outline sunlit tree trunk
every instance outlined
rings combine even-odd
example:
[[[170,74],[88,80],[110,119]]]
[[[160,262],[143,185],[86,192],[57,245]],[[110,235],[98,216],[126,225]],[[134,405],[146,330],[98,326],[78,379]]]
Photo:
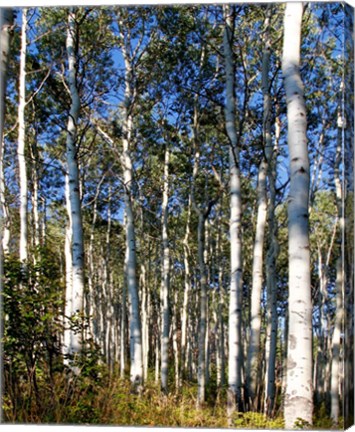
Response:
[[[337,425],[339,421],[340,408],[339,387],[341,368],[340,356],[341,336],[343,321],[343,310],[342,299],[344,283],[344,278],[342,264],[342,258],[339,256],[336,266],[337,275],[336,280],[336,313],[334,329],[332,339],[332,353],[331,376],[331,386],[330,390],[331,402],[331,411],[330,415],[335,425]]]
[[[72,301],[73,297],[72,282],[72,250],[71,246],[72,242],[72,234],[71,211],[69,195],[69,178],[67,173],[65,173],[65,192],[66,208],[68,216],[67,225],[65,231],[65,273],[66,277],[65,280],[66,284],[65,295],[64,320],[64,339],[63,354],[67,356],[69,355],[70,351],[72,332],[70,329],[70,318],[72,315]],[[69,365],[69,359],[64,357],[64,364]]]
[[[168,388],[169,335],[170,330],[169,303],[170,270],[170,256],[169,249],[168,226],[168,210],[169,188],[169,161],[170,155],[168,146],[166,143],[165,152],[164,172],[163,181],[163,190],[162,213],[162,271],[161,294],[161,345],[161,387],[164,392],[167,392]]]
[[[1,223],[0,230],[2,251],[5,255],[9,253],[10,231],[10,220],[8,206],[6,202],[5,193],[4,166],[4,127],[5,105],[6,86],[8,69],[8,61],[10,46],[10,30],[13,24],[13,14],[12,9],[2,7],[0,10],[0,20],[1,38],[0,43],[1,47],[0,82],[0,225]]]
[[[181,383],[180,382],[180,369],[179,362],[180,354],[179,356],[178,337],[178,306],[179,308],[178,299],[178,291],[176,290],[174,294],[174,307],[173,309],[174,311],[172,319],[173,348],[174,358],[174,363],[175,389],[179,389]]]
[[[185,369],[187,346],[187,341],[188,307],[189,297],[191,289],[191,283],[190,264],[189,260],[190,256],[189,240],[190,234],[191,203],[191,193],[189,196],[188,207],[187,211],[188,211],[184,238],[183,242],[184,256],[184,267],[185,271],[184,282],[184,290],[182,310],[181,325],[181,367]]]
[[[251,300],[251,308],[250,339],[247,358],[247,385],[248,395],[251,404],[255,410],[257,407],[256,393],[257,383],[260,379],[260,366],[261,362],[260,355],[261,308],[261,295],[263,283],[263,272],[264,260],[263,256],[265,232],[267,213],[266,183],[268,167],[268,157],[272,151],[271,134],[271,124],[270,120],[271,110],[271,101],[269,89],[270,38],[269,33],[270,17],[271,9],[269,5],[264,25],[264,31],[262,67],[263,114],[263,137],[264,153],[259,167],[257,187],[257,219],[253,255],[252,281]]]
[[[226,94],[225,119],[230,148],[229,153],[230,179],[230,236],[231,258],[231,280],[229,306],[229,336],[228,381],[228,417],[230,418],[232,414],[241,401],[242,371],[242,341],[241,336],[242,316],[241,312],[242,304],[242,253],[241,230],[241,190],[238,142],[236,128],[236,112],[235,89],[234,60],[233,49],[234,27],[234,6],[230,5],[224,5],[224,17],[225,21],[223,45],[224,49],[224,53],[226,80]]]
[[[207,314],[207,281],[206,266],[204,257],[205,241],[205,226],[206,218],[203,212],[200,210],[198,222],[198,254],[200,274],[200,305],[199,328],[198,351],[198,395],[197,402],[199,407],[201,407],[205,400],[206,374],[206,352],[205,348],[206,338]]]
[[[142,306],[142,347],[143,369],[143,378],[145,382],[148,377],[148,367],[149,345],[149,315],[150,301],[147,283],[146,276],[146,266],[142,262],[141,267],[140,280],[141,280]]]
[[[275,399],[275,375],[278,319],[277,304],[277,284],[276,263],[279,251],[279,244],[277,234],[277,223],[275,214],[276,204],[276,189],[277,167],[277,155],[281,128],[279,116],[279,106],[277,109],[275,127],[275,144],[272,153],[267,152],[268,162],[269,200],[268,213],[269,244],[267,254],[266,267],[267,265],[266,280],[267,289],[266,332],[265,357],[266,370],[265,371],[265,388],[264,411],[266,415],[271,415],[274,407]],[[269,144],[271,149],[271,141]]]
[[[70,9],[68,13],[68,24],[66,45],[67,49],[68,63],[68,83],[71,99],[70,111],[67,126],[66,157],[67,162],[69,191],[70,211],[70,215],[72,231],[71,247],[72,259],[72,314],[76,319],[81,320],[80,316],[83,311],[84,281],[84,251],[83,230],[81,209],[80,188],[78,161],[77,130],[80,108],[80,99],[76,81],[77,43],[76,18],[74,9]],[[81,352],[81,332],[73,331],[71,335],[70,345],[68,348],[68,354],[75,355]]]
[[[132,195],[133,169],[130,151],[133,119],[131,111],[132,107],[133,91],[132,87],[133,73],[130,55],[130,39],[127,34],[126,40],[121,47],[125,65],[125,92],[122,113],[123,145],[122,164],[123,168],[124,188],[124,197],[126,220],[125,228],[126,238],[126,276],[129,300],[129,323],[130,345],[130,379],[133,390],[140,391],[143,379],[142,342],[140,308],[137,279],[136,270],[136,239]],[[120,28],[124,27],[120,21]]]
[[[19,85],[18,121],[18,146],[17,151],[19,167],[20,193],[20,235],[19,252],[20,260],[23,264],[27,261],[28,255],[28,223],[27,225],[28,201],[27,168],[25,153],[25,144],[26,134],[25,123],[26,91],[26,68],[27,34],[27,8],[23,8],[22,13],[21,40],[20,60]]]
[[[303,86],[300,74],[300,52],[303,5],[300,1],[286,4],[284,27],[284,41],[282,65],[286,95],[288,124],[288,142],[291,180],[288,201],[289,264],[289,317],[287,377],[284,412],[285,422],[285,427],[290,429],[296,427],[298,417],[311,425],[313,409],[312,362],[312,307],[310,277],[309,216],[308,211],[310,170],[306,135],[307,125],[305,104],[303,94]]]
[[[338,226],[339,230],[338,234],[340,247],[339,256],[336,265],[336,314],[332,342],[331,386],[330,388],[331,406],[331,418],[337,426],[339,419],[340,404],[339,391],[339,385],[341,369],[340,357],[341,335],[343,331],[343,318],[344,314],[343,299],[345,285],[344,260],[345,211],[344,206],[344,193],[341,176],[342,152],[343,126],[344,128],[343,114],[340,110],[341,102],[340,102],[338,118],[338,128],[337,145],[334,172],[334,178],[336,197],[338,217],[339,222]],[[343,91],[343,82],[341,88]]]

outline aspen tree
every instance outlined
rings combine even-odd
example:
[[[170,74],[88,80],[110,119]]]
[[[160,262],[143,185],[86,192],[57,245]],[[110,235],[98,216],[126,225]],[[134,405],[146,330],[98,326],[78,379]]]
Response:
[[[77,45],[76,16],[74,8],[70,8],[68,12],[68,22],[66,44],[68,63],[68,77],[67,77],[71,100],[70,108],[67,126],[66,153],[66,157],[68,174],[68,183],[70,210],[69,220],[71,221],[71,231],[72,286],[72,294],[70,299],[67,298],[71,304],[71,315],[69,318],[75,319],[80,325],[80,316],[83,311],[84,279],[84,253],[83,230],[80,193],[80,176],[78,162],[77,129],[81,104],[76,81],[77,61]],[[74,356],[81,352],[81,331],[72,329],[70,336],[70,345],[65,347],[67,354]],[[77,368],[73,368],[73,372],[77,372]]]
[[[26,263],[28,256],[28,223],[27,225],[28,202],[27,167],[25,155],[25,148],[26,131],[25,118],[26,96],[26,63],[27,41],[27,8],[23,8],[22,13],[21,40],[20,58],[19,89],[18,118],[18,146],[17,151],[19,167],[20,195],[20,235],[19,252],[20,260],[23,264]]]
[[[229,4],[224,6],[224,35],[223,42],[225,66],[226,95],[225,110],[225,118],[226,128],[229,140],[230,194],[230,237],[231,259],[231,280],[229,306],[228,340],[229,344],[228,371],[228,417],[230,418],[232,414],[241,402],[242,372],[241,366],[243,353],[242,348],[241,330],[242,320],[241,310],[242,306],[241,289],[242,291],[242,253],[241,230],[241,189],[238,140],[236,129],[235,73],[234,66],[233,44],[234,32],[234,6]]]
[[[119,15],[118,20],[120,35],[122,41],[121,48],[125,66],[124,83],[124,100],[122,110],[123,151],[121,161],[123,169],[124,191],[125,215],[126,251],[125,265],[129,302],[130,357],[130,376],[131,384],[134,390],[140,390],[143,380],[143,369],[142,346],[141,323],[138,288],[136,272],[136,239],[132,197],[133,167],[130,153],[133,121],[132,108],[132,104],[134,96],[134,73],[131,54],[132,50],[130,30],[128,28],[125,35],[123,17]]]
[[[10,221],[8,208],[5,197],[5,191],[4,168],[3,162],[4,158],[4,127],[5,105],[5,101],[8,65],[8,61],[10,46],[10,38],[11,28],[13,24],[13,13],[11,8],[0,8],[0,22],[1,36],[0,44],[1,48],[0,59],[0,121],[0,221],[1,225],[0,230],[2,251],[5,255],[9,252],[10,232]]]
[[[256,397],[257,384],[260,372],[260,342],[261,320],[261,293],[264,279],[263,275],[264,257],[263,255],[265,231],[267,215],[267,207],[266,184],[268,168],[268,161],[272,152],[271,133],[271,124],[270,120],[271,112],[271,100],[269,88],[270,42],[269,30],[271,10],[270,5],[267,10],[267,15],[265,19],[264,25],[262,69],[263,113],[263,142],[264,150],[261,162],[259,166],[257,186],[257,218],[255,238],[254,242],[252,275],[250,339],[247,358],[247,387],[251,405],[256,409],[257,402]]]
[[[162,217],[162,272],[161,295],[162,304],[161,313],[161,321],[162,323],[161,330],[161,386],[163,391],[167,392],[168,388],[168,371],[169,349],[169,332],[170,328],[169,305],[170,268],[169,240],[168,235],[168,210],[169,188],[169,164],[170,154],[168,144],[166,144],[165,151],[164,165],[163,188]]]
[[[342,152],[342,145],[344,122],[344,114],[342,111],[342,98],[340,98],[338,112],[338,124],[337,143],[334,173],[334,178],[338,218],[338,235],[340,247],[339,256],[336,263],[336,313],[335,322],[332,339],[332,353],[331,376],[330,397],[331,395],[331,418],[337,426],[339,419],[339,382],[341,369],[340,356],[341,335],[343,328],[343,318],[344,314],[343,305],[343,298],[345,277],[344,272],[344,250],[343,239],[345,232],[344,197],[344,193],[341,176]],[[342,81],[340,90],[344,92],[344,84]]]
[[[282,65],[286,95],[288,127],[288,142],[290,166],[290,188],[288,200],[288,224],[289,288],[288,309],[289,315],[287,375],[284,415],[286,428],[296,428],[298,421],[311,425],[313,409],[312,362],[312,309],[310,275],[309,220],[308,210],[310,174],[306,132],[307,124],[303,85],[300,74],[300,53],[303,6],[301,2],[286,4],[284,24],[284,39]]]

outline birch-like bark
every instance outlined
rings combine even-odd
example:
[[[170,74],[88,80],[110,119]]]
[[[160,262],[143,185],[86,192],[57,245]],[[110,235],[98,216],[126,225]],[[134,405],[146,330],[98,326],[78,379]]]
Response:
[[[230,418],[232,414],[241,401],[242,373],[242,341],[241,336],[242,316],[241,312],[242,304],[242,253],[241,230],[241,190],[238,141],[236,129],[236,112],[235,89],[234,59],[233,50],[234,28],[234,6],[229,4],[224,6],[224,16],[225,22],[223,44],[224,50],[226,89],[225,116],[226,128],[230,145],[229,155],[230,177],[230,235],[231,257],[231,280],[229,306],[229,333],[228,337],[229,345],[228,372],[228,417]]]
[[[276,263],[279,251],[279,246],[277,234],[277,224],[275,219],[276,199],[276,192],[277,158],[278,146],[281,130],[280,121],[278,111],[275,126],[275,144],[273,153],[268,155],[268,176],[270,196],[269,199],[268,218],[269,238],[269,245],[267,253],[267,270],[266,274],[267,296],[267,304],[266,319],[267,323],[266,332],[265,357],[266,370],[265,373],[265,388],[264,411],[266,415],[272,415],[275,398],[275,375],[277,340],[278,317],[277,310],[277,288]]]
[[[334,329],[332,339],[332,354],[331,377],[331,386],[330,390],[331,402],[331,418],[337,426],[339,419],[339,407],[340,403],[339,392],[339,383],[341,371],[340,354],[341,334],[343,330],[343,320],[344,314],[343,301],[343,297],[345,289],[344,258],[345,251],[344,250],[345,221],[344,194],[340,170],[342,160],[342,143],[344,122],[342,118],[343,114],[341,111],[341,101],[339,104],[337,145],[334,172],[334,178],[336,197],[339,226],[339,233],[340,253],[337,262],[336,269],[337,273],[336,282],[336,315]],[[343,90],[343,82],[340,89]]]
[[[335,324],[332,339],[332,353],[331,376],[331,385],[330,389],[331,405],[331,411],[330,415],[335,425],[338,425],[340,410],[339,385],[341,370],[340,354],[341,336],[343,321],[343,299],[344,277],[341,255],[337,260],[336,267],[337,274],[336,279],[336,311]]]
[[[120,324],[120,379],[124,379],[125,375],[126,357],[126,319],[127,311],[126,313],[127,293],[127,255],[126,253],[124,267],[124,272],[125,276],[122,288],[121,309]],[[123,223],[126,225],[126,222]]]
[[[143,380],[142,344],[140,311],[137,279],[136,272],[136,240],[132,198],[133,167],[130,153],[130,149],[133,119],[131,110],[132,106],[133,94],[132,85],[133,73],[130,55],[131,50],[129,34],[125,39],[121,47],[125,65],[125,92],[122,113],[123,145],[123,152],[121,160],[123,168],[124,188],[124,197],[126,220],[125,230],[126,238],[126,258],[127,282],[129,301],[129,321],[130,343],[130,379],[132,387],[136,391],[140,391]],[[119,23],[121,29],[123,26],[121,20]]]
[[[23,8],[22,13],[21,40],[20,58],[19,85],[18,121],[18,143],[17,152],[19,168],[20,194],[20,231],[19,252],[20,260],[23,264],[26,263],[28,256],[28,227],[27,223],[28,203],[27,166],[25,155],[25,144],[26,132],[25,123],[26,91],[26,62],[27,40],[27,8]]]
[[[284,40],[282,66],[286,94],[288,127],[288,142],[290,166],[290,188],[288,200],[289,264],[289,297],[288,301],[289,315],[288,349],[287,370],[287,379],[284,411],[285,427],[289,429],[296,427],[299,418],[312,426],[313,402],[312,367],[312,308],[310,274],[309,217],[308,209],[309,195],[310,171],[306,132],[307,128],[306,111],[303,93],[303,85],[300,74],[300,53],[303,6],[301,2],[286,4],[284,24]]]
[[[0,20],[1,36],[0,44],[1,48],[0,59],[0,121],[0,225],[1,245],[3,254],[5,255],[9,253],[10,234],[10,220],[8,207],[6,202],[5,193],[4,164],[3,165],[4,155],[4,128],[5,106],[7,74],[8,66],[8,61],[10,46],[10,34],[13,23],[13,13],[11,8],[0,8]]]
[[[270,38],[269,31],[271,9],[269,5],[264,25],[264,44],[262,64],[262,81],[263,103],[263,136],[264,154],[259,167],[257,189],[257,220],[253,254],[251,305],[250,340],[248,349],[247,360],[247,387],[250,403],[256,410],[256,392],[257,384],[260,379],[260,341],[261,319],[261,294],[263,283],[263,270],[264,260],[263,256],[267,209],[266,182],[268,166],[268,159],[272,151],[271,142],[271,124],[270,120],[271,110],[271,101],[269,89]]]
[[[63,348],[64,364],[69,365],[69,360],[68,356],[70,352],[72,333],[70,329],[70,318],[72,315],[72,302],[73,296],[72,273],[73,268],[72,265],[72,252],[71,248],[72,242],[72,232],[71,211],[69,195],[69,178],[67,173],[65,173],[65,190],[66,208],[68,216],[67,224],[65,232],[65,274],[66,276],[65,281],[66,285],[65,296],[64,319],[64,337],[63,341],[64,343]]]
[[[76,19],[74,10],[72,7],[68,13],[68,23],[66,44],[68,61],[68,77],[67,79],[71,98],[71,102],[67,126],[66,155],[68,175],[70,210],[69,220],[71,218],[72,234],[71,250],[72,256],[72,318],[75,318],[80,323],[80,316],[83,311],[84,281],[84,253],[83,230],[81,209],[79,172],[78,163],[77,132],[77,128],[80,110],[80,99],[76,82],[77,42]],[[68,354],[73,355],[80,353],[81,349],[81,331],[72,331]]]
[[[197,404],[200,409],[205,400],[206,374],[206,352],[205,348],[206,338],[207,312],[207,281],[206,266],[204,257],[205,241],[205,226],[206,218],[203,212],[199,211],[198,228],[198,255],[200,274],[200,306],[199,327],[198,350],[198,389]]]
[[[169,164],[170,154],[168,146],[166,144],[165,151],[164,171],[163,182],[162,220],[162,270],[161,293],[161,323],[162,321],[161,331],[161,387],[164,392],[167,392],[168,388],[168,376],[169,344],[170,319],[169,314],[169,297],[170,275],[170,257],[168,231],[168,210],[169,188]]]
[[[141,264],[141,275],[140,273],[142,300],[142,348],[143,370],[143,378],[145,382],[148,377],[148,368],[149,346],[149,295],[146,277],[146,268],[144,264]],[[142,227],[143,229],[143,222]]]
[[[191,280],[190,267],[189,256],[190,250],[189,245],[190,229],[191,207],[191,194],[189,194],[188,209],[187,219],[184,240],[183,239],[184,259],[184,267],[185,271],[184,286],[184,291],[182,312],[181,323],[181,367],[185,369],[187,346],[188,305],[191,288]]]

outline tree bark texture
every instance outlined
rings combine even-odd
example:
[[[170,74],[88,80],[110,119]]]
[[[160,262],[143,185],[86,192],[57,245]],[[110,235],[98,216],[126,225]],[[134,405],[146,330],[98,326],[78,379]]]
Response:
[[[284,412],[286,429],[296,427],[298,421],[312,425],[313,403],[312,366],[312,309],[310,275],[309,218],[308,208],[309,198],[310,169],[306,135],[307,125],[303,86],[300,74],[300,52],[303,5],[300,1],[286,4],[284,24],[284,38],[282,66],[287,105],[288,131],[288,142],[290,166],[290,188],[288,200],[289,266],[289,296],[288,300],[289,318],[287,371],[287,379]]]
[[[0,59],[1,61],[0,68],[0,224],[1,246],[4,254],[9,254],[10,232],[10,221],[9,212],[5,197],[5,190],[4,167],[3,163],[4,157],[4,124],[5,110],[6,88],[8,69],[9,52],[10,48],[11,30],[13,23],[13,13],[11,8],[0,8],[0,19],[1,39],[0,44],[1,48]]]
[[[161,311],[161,320],[162,324],[161,329],[161,389],[166,392],[168,389],[168,377],[169,355],[169,334],[170,330],[169,301],[170,271],[170,256],[169,249],[168,226],[168,211],[169,189],[169,163],[170,155],[168,145],[166,143],[165,154],[163,184],[162,218],[162,270],[161,293],[162,306]]]
[[[27,41],[27,8],[23,8],[22,13],[21,40],[20,58],[19,87],[18,120],[18,146],[17,150],[19,169],[20,195],[20,233],[19,254],[21,263],[26,263],[28,256],[28,226],[27,222],[28,212],[28,195],[27,172],[27,166],[25,154],[26,149],[26,145],[25,141],[26,137],[25,116],[26,98],[26,63]]]
[[[242,339],[241,335],[242,317],[241,311],[242,305],[242,252],[241,229],[241,190],[238,142],[236,128],[235,76],[234,71],[233,39],[234,35],[234,6],[230,5],[225,5],[224,10],[225,26],[223,44],[224,50],[226,90],[225,115],[226,130],[228,135],[230,148],[229,153],[230,181],[230,236],[231,258],[231,280],[229,306],[229,332],[228,337],[229,347],[228,370],[228,415],[229,418],[241,401],[242,371]]]
[[[68,175],[70,210],[70,216],[72,232],[71,246],[72,262],[72,319],[76,320],[80,325],[83,308],[84,284],[84,248],[83,229],[80,194],[80,176],[78,162],[77,131],[80,109],[80,99],[76,82],[77,46],[78,46],[76,26],[76,18],[74,10],[71,8],[68,13],[68,23],[66,44],[68,61],[68,74],[67,79],[71,98],[71,102],[67,126],[66,155]],[[69,354],[75,355],[81,352],[81,331],[77,331],[72,330],[71,341],[69,348]]]

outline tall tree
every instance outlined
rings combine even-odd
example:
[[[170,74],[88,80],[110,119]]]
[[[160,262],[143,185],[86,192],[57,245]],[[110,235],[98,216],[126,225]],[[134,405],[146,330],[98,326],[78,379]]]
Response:
[[[289,287],[288,310],[289,315],[288,332],[288,342],[287,377],[284,414],[286,428],[295,428],[299,418],[311,425],[313,412],[312,365],[312,309],[310,271],[309,222],[308,206],[309,202],[309,191],[310,171],[306,132],[307,124],[303,85],[300,74],[300,54],[303,6],[301,2],[286,4],[284,24],[284,37],[282,65],[286,95],[288,126],[288,143],[290,166],[290,188],[288,200],[288,213]]]
[[[71,295],[71,299],[65,299],[71,303],[71,308],[68,325],[70,326],[70,339],[69,346],[64,347],[67,355],[75,355],[81,352],[81,332],[74,328],[70,320],[74,319],[80,328],[80,321],[83,310],[84,282],[84,250],[83,227],[80,191],[80,176],[78,160],[78,153],[77,130],[81,104],[77,84],[77,60],[79,43],[75,9],[71,7],[68,11],[68,21],[66,45],[68,62],[68,83],[71,100],[67,126],[66,149],[66,155],[68,175],[68,190],[69,194],[70,210],[69,218],[71,227],[71,252],[72,256]],[[73,367],[75,373],[78,370]]]
[[[118,15],[118,21],[121,43],[121,48],[125,66],[124,81],[124,99],[122,109],[123,154],[121,159],[123,168],[124,192],[125,213],[126,253],[126,272],[130,311],[129,325],[130,331],[130,378],[132,386],[135,390],[139,390],[142,384],[143,378],[143,369],[142,346],[140,309],[137,279],[136,241],[135,226],[133,208],[133,196],[132,192],[133,174],[133,167],[131,155],[133,116],[132,112],[134,99],[136,95],[136,80],[134,68],[134,58],[131,57],[138,54],[132,48],[132,43],[131,30],[124,19],[124,14],[120,12]]]
[[[229,418],[235,410],[236,406],[241,403],[242,373],[242,342],[241,329],[242,325],[241,321],[242,317],[241,313],[242,305],[242,252],[241,229],[241,215],[242,209],[241,192],[240,165],[238,141],[236,127],[235,75],[233,46],[235,21],[235,6],[231,5],[224,5],[224,34],[223,41],[225,68],[226,96],[225,109],[225,121],[226,129],[229,140],[229,160],[230,182],[230,235],[231,263],[231,284],[230,288],[228,336],[229,346],[228,371],[228,412]]]
[[[257,184],[257,220],[254,244],[253,259],[251,301],[251,322],[250,341],[248,349],[247,364],[247,382],[248,396],[255,409],[257,385],[259,376],[260,354],[261,308],[261,296],[263,283],[264,279],[263,274],[264,260],[263,256],[265,231],[267,215],[267,207],[266,184],[268,168],[268,161],[272,152],[271,129],[271,99],[269,87],[270,51],[271,47],[270,38],[270,23],[271,9],[269,5],[264,23],[262,70],[263,112],[263,153],[261,162],[259,165]]]
[[[13,23],[13,11],[9,8],[0,8],[0,22],[1,36],[0,44],[1,48],[0,59],[1,63],[0,68],[0,215],[1,225],[0,230],[1,234],[1,245],[3,253],[6,254],[9,252],[10,231],[9,225],[10,221],[7,204],[5,198],[4,164],[4,129],[5,107],[6,86],[7,80],[8,65],[10,46],[10,36]]]
[[[161,297],[162,301],[161,316],[162,329],[161,342],[161,386],[164,392],[168,391],[169,341],[170,326],[169,319],[169,297],[170,275],[170,259],[169,248],[168,225],[168,211],[169,189],[169,162],[170,158],[169,143],[165,143],[163,186],[162,217],[162,274]]]
[[[17,150],[19,167],[20,197],[20,232],[19,255],[22,263],[26,263],[28,256],[28,225],[27,221],[28,203],[27,165],[25,151],[26,153],[26,131],[25,118],[26,96],[26,64],[27,42],[27,15],[28,11],[25,7],[22,12],[21,41],[20,61],[19,86],[18,120],[18,146]]]

